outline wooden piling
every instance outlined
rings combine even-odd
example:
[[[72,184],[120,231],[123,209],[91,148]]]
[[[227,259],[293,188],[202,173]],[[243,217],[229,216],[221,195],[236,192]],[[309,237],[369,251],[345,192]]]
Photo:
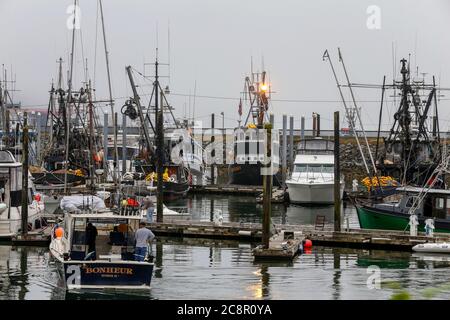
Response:
[[[271,208],[272,186],[272,174],[270,173],[271,169],[271,134],[272,124],[266,124],[265,128],[267,136],[266,145],[266,157],[264,166],[266,170],[263,173],[263,220],[262,237],[262,241],[263,249],[269,249],[269,240],[271,236],[270,232],[271,218]]]
[[[340,153],[339,132],[339,111],[334,112],[334,213],[335,211],[334,218],[334,231],[341,231],[341,207],[340,184],[340,161],[339,157]]]
[[[106,112],[104,113],[103,128],[103,146],[104,152],[103,156],[104,174],[104,179],[105,183],[107,181],[108,171],[109,169],[107,157],[108,155],[108,113]]]
[[[285,187],[286,178],[287,172],[287,115],[283,113],[282,122],[282,186]]]
[[[289,168],[292,173],[293,168],[294,160],[294,117],[292,116],[290,116],[289,135]]]
[[[28,232],[28,174],[29,148],[28,125],[27,116],[27,112],[24,112],[24,119],[22,137],[23,135],[22,156],[23,169],[22,174],[22,186],[21,203],[22,207],[21,209],[22,235],[26,236]]]
[[[157,121],[156,126],[157,130],[156,134],[157,146],[157,163],[156,161],[157,169],[157,222],[163,222],[163,174],[164,156],[163,147],[164,149],[163,122],[163,103],[164,99],[163,92],[159,93],[159,88],[157,85],[156,89],[155,100],[155,108],[157,116]],[[161,94],[161,106],[158,110],[158,105],[156,97],[158,97],[159,94]]]
[[[126,118],[128,118],[124,115],[122,115],[122,175],[124,175],[127,170],[126,166],[127,150],[127,122]]]
[[[211,180],[211,184],[215,184],[215,174],[214,170],[215,154],[215,149],[213,145],[215,141],[215,135],[214,131],[215,123],[215,115],[213,112],[211,115],[211,126],[212,130],[211,139],[211,147],[212,145],[211,158],[210,166],[211,174],[210,172]]]

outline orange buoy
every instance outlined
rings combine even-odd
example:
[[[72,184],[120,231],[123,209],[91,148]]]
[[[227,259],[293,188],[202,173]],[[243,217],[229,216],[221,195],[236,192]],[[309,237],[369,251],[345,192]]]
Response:
[[[55,237],[58,238],[58,239],[63,237],[64,233],[64,229],[62,227],[58,227],[55,231]]]
[[[312,247],[312,241],[310,239],[306,239],[303,246],[304,246],[305,249],[311,249]]]

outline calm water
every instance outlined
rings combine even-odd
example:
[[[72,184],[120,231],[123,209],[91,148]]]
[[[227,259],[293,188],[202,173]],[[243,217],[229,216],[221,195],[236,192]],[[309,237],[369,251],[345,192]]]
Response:
[[[228,241],[159,238],[153,246],[156,267],[150,292],[143,293],[91,292],[66,293],[56,265],[46,248],[0,246],[0,299],[188,299],[387,299],[405,290],[415,299],[431,298],[450,299],[450,256],[434,256],[397,252],[314,247],[311,252],[300,256],[290,263],[254,263],[251,251],[253,244]],[[221,210],[225,220],[238,221],[258,221],[261,210],[250,198],[222,197],[198,197],[175,204],[176,208],[187,204],[195,219],[209,220],[211,201],[214,200],[214,210]],[[328,221],[332,221],[332,208],[274,207],[274,222],[314,224],[316,214],[326,215]],[[380,268],[381,289],[368,289],[368,266]],[[356,217],[352,208],[346,208],[351,226],[357,225]]]

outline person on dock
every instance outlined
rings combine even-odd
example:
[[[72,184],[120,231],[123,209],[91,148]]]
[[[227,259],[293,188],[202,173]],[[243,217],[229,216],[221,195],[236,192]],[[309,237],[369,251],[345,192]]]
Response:
[[[143,200],[142,203],[141,208],[145,210],[146,210],[147,217],[147,221],[148,223],[152,223],[153,221],[154,208],[154,204],[150,196],[146,196]]]
[[[155,236],[152,231],[146,228],[146,223],[142,220],[139,225],[139,229],[135,232],[135,239],[136,243],[135,248],[135,260],[140,262],[144,261],[145,258],[147,254],[148,242],[151,242],[155,237]]]
[[[86,245],[88,245],[88,254],[92,253],[90,252],[94,252],[92,259],[93,258],[95,261],[96,252],[95,254],[96,248],[96,238],[98,234],[97,229],[93,224],[89,222],[86,228]]]

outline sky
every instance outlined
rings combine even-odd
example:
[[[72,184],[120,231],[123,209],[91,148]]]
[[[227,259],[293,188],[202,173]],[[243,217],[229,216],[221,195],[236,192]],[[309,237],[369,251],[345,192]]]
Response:
[[[411,56],[411,66],[426,74],[428,81],[434,74],[441,87],[450,88],[450,37],[450,0],[281,0],[277,1],[261,0],[103,0],[106,37],[110,60],[113,91],[117,111],[132,94],[124,66],[130,65],[143,74],[150,75],[153,71],[151,63],[155,61],[157,46],[159,62],[171,65],[160,65],[161,85],[169,85],[171,93],[168,97],[178,117],[189,116],[205,122],[204,126],[209,126],[211,113],[216,113],[216,126],[233,127],[237,125],[239,99],[243,90],[245,77],[250,73],[252,60],[254,71],[266,70],[269,74],[272,91],[271,111],[275,114],[276,127],[281,126],[282,114],[294,115],[296,128],[300,126],[300,116],[306,116],[307,128],[312,126],[311,112],[321,113],[322,129],[332,128],[333,111],[341,111],[342,126],[347,126],[343,119],[344,110],[329,63],[322,60],[323,52],[328,49],[339,79],[342,83],[346,80],[336,50],[340,47],[352,83],[381,84],[385,74],[388,83],[392,83],[394,59],[399,72],[400,58]],[[71,13],[69,6],[73,4],[73,0],[0,0],[0,63],[16,78],[14,98],[25,106],[46,109],[52,80],[57,78],[57,59],[62,56],[65,77],[69,67],[72,31],[67,26]],[[76,31],[73,87],[81,87],[84,76],[86,58],[89,78],[95,85],[97,99],[106,99],[108,95],[105,56],[98,12],[98,2],[94,0],[80,0],[80,29]],[[355,93],[366,130],[373,130],[377,128],[381,90],[369,89],[357,89]],[[450,92],[442,91],[440,110],[441,130],[450,129]],[[143,102],[147,102],[151,82],[134,73]],[[395,107],[389,92],[383,119],[383,129],[388,129]],[[379,9],[379,15],[373,9],[373,5]],[[346,98],[350,97],[346,88]]]

